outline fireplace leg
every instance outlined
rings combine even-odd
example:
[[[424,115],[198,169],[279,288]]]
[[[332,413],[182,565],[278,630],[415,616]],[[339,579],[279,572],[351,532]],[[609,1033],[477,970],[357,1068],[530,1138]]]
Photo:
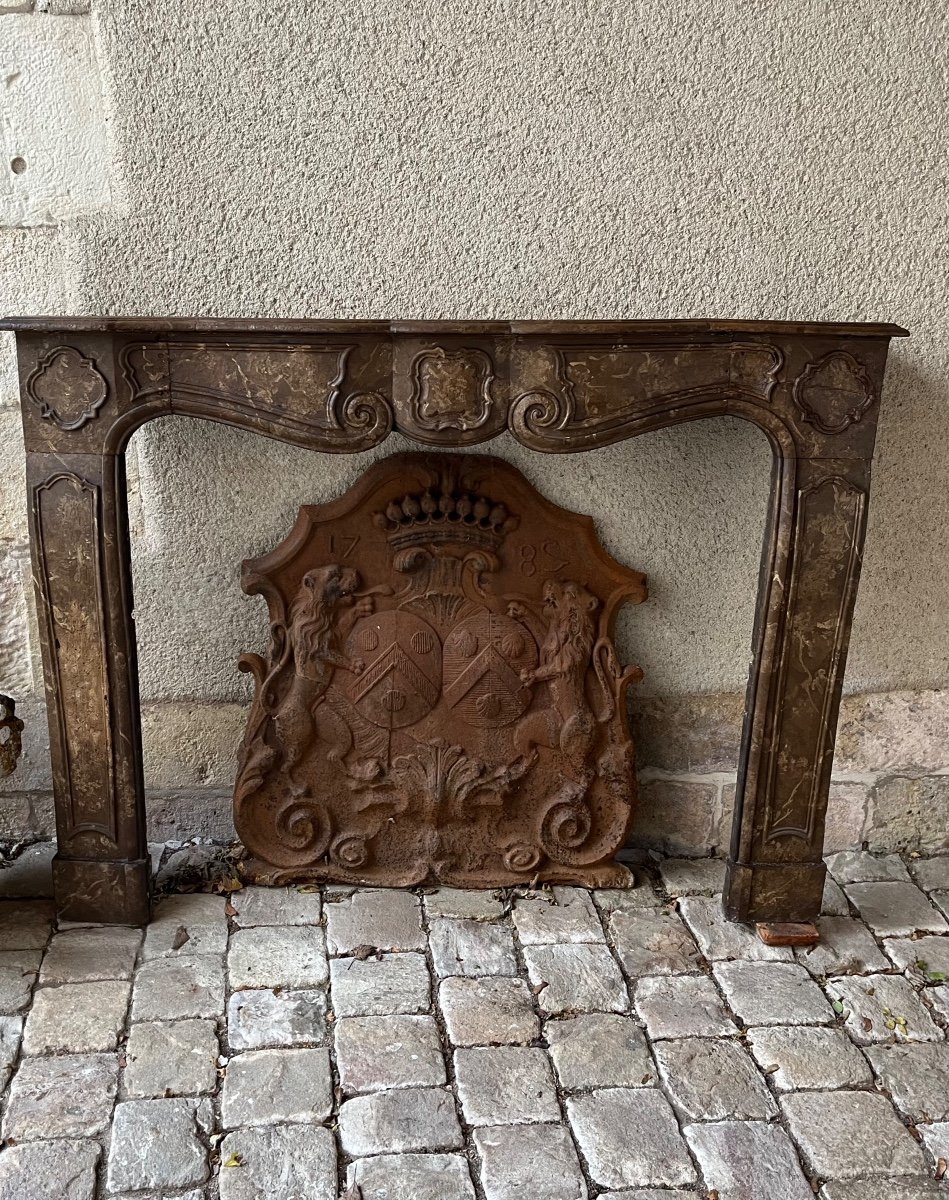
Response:
[[[59,851],[54,861],[54,891],[60,917],[137,925],[149,920],[149,863],[145,835],[135,643],[126,516],[124,462],[120,455],[29,453],[28,462],[32,554],[44,667]]]
[[[765,538],[759,606],[755,633],[755,658],[749,680],[731,848],[724,898],[725,910],[730,919],[769,925],[792,922],[814,924],[820,912],[826,869],[822,859],[825,819],[841,691],[865,528],[869,462],[858,460],[804,459],[776,457],[773,503]]]

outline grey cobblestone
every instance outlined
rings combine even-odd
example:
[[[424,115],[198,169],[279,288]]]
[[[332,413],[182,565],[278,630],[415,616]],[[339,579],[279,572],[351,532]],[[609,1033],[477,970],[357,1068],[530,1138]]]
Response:
[[[421,922],[421,912],[418,899],[410,893],[394,890],[358,891],[338,902],[326,906],[328,952],[333,955],[348,955],[361,946],[367,945],[384,951],[407,950],[424,950],[426,941]]]
[[[398,1154],[359,1159],[348,1167],[347,1186],[358,1186],[360,1200],[426,1200],[475,1200],[475,1192],[472,1184],[467,1160],[460,1155],[446,1154]]]
[[[560,887],[553,889],[553,901],[541,893],[517,900],[513,913],[513,918],[522,946],[572,943],[603,942],[604,935],[599,916],[588,892],[581,889]]]
[[[514,1047],[494,1048],[470,1048],[455,1050],[454,1061],[457,1088],[465,1120],[468,1124],[478,1126],[555,1122],[561,1118],[550,1063],[541,1049]]]
[[[531,984],[537,991],[538,1004],[543,1014],[552,1015],[579,1012],[624,1012],[629,1010],[629,998],[627,989],[615,960],[605,945],[588,944],[578,945],[525,946],[523,952]]]
[[[668,1101],[655,1089],[644,1088],[639,1090],[607,1089],[593,1092],[586,1096],[570,1097],[566,1101],[569,1120],[594,1181],[600,1185],[613,1188],[658,1185],[677,1186],[694,1183],[696,1173]],[[630,1137],[630,1130],[636,1130],[635,1138]]]
[[[829,856],[825,860],[830,873],[837,882],[842,885],[857,883],[880,882],[908,882],[910,878],[909,872],[899,855],[875,855],[865,851],[843,851]]]
[[[828,883],[817,948],[765,950],[751,929],[724,924],[718,891],[721,862],[657,862],[682,917],[647,883],[629,891],[566,889],[525,897],[447,889],[425,895],[370,889],[245,889],[225,899],[199,893],[165,896],[143,940],[138,930],[65,923],[53,934],[50,904],[0,900],[0,1009],[0,1088],[7,1082],[0,1154],[0,1200],[34,1200],[37,1191],[66,1200],[257,1200],[289,1194],[332,1200],[353,1183],[371,1200],[687,1200],[707,1190],[722,1200],[808,1200],[811,1174],[824,1200],[933,1200],[949,1190],[933,1178],[938,1157],[949,1155],[949,982],[944,981],[949,932],[922,927],[943,920],[929,901],[947,891],[944,861],[911,860],[912,883],[900,858],[833,856],[831,864],[874,925],[853,918],[836,882]],[[704,1174],[699,1183],[675,1115]],[[332,931],[331,954],[324,949],[320,914]],[[101,1141],[111,1161],[93,1169]]]
[[[51,1141],[9,1146],[0,1153],[0,1200],[52,1199],[59,1200],[93,1200],[95,1193],[96,1167],[101,1151],[96,1141]]]
[[[443,980],[439,988],[439,1004],[451,1042],[456,1046],[529,1043],[540,1033],[540,1023],[532,1004],[530,991],[524,980],[501,976],[478,979],[454,977]]]
[[[446,1083],[446,1073],[439,1035],[434,1020],[428,1016],[395,1015],[379,1017],[349,1017],[338,1020],[335,1025],[335,1049],[341,1088],[348,1094],[397,1088],[438,1086]]]
[[[655,1040],[666,1038],[732,1036],[739,1032],[726,1012],[720,996],[713,982],[706,975],[695,976],[651,977],[640,980],[635,988],[635,1009],[646,1026],[649,1037]]]
[[[221,1142],[221,1156],[224,1163],[238,1159],[239,1165],[222,1167],[219,1177],[220,1200],[268,1200],[280,1197],[304,1197],[308,1200],[336,1200],[337,1192],[336,1148],[330,1130],[308,1125],[248,1127],[231,1133]],[[277,1180],[281,1191],[274,1191]]]
[[[731,1008],[745,1025],[788,1025],[825,1024],[833,1020],[834,1013],[824,994],[804,968],[795,964],[764,964],[752,962],[729,962],[715,964],[714,974]]]
[[[389,1015],[397,1013],[422,1013],[429,1009],[431,1001],[431,987],[428,965],[423,955],[416,953],[393,953],[361,960],[356,958],[338,958],[330,960],[330,972],[334,1011],[337,1016]]]
[[[441,978],[453,976],[517,975],[517,969],[512,932],[507,927],[473,920],[439,920],[431,921],[431,948],[436,973]]]
[[[647,910],[617,911],[609,918],[609,926],[622,965],[630,977],[686,973],[695,971],[701,956],[694,939],[677,915],[664,910]]]
[[[587,1200],[588,1193],[575,1148],[567,1130],[561,1125],[536,1124],[527,1126],[506,1126],[479,1128],[474,1131],[474,1142],[482,1162],[480,1178],[487,1200],[582,1200]]]
[[[610,1014],[588,1014],[566,1019],[547,1021],[544,1028],[550,1055],[562,1088],[571,1091],[618,1087],[637,1087],[655,1081],[655,1072],[643,1032],[632,1017]]]
[[[250,1051],[232,1058],[226,1067],[221,1104],[222,1123],[225,1128],[283,1123],[315,1123],[328,1119],[333,1107],[333,1092],[328,1051],[324,1047]]]
[[[945,933],[949,931],[946,919],[930,902],[924,893],[912,883],[906,882],[854,883],[845,888],[848,897],[858,910],[862,918],[878,937],[905,937],[917,931]]]
[[[912,860],[910,864],[911,873],[920,887],[927,891],[949,890],[949,854],[942,855]]]
[[[925,1170],[925,1160],[920,1148],[900,1121],[888,1100],[882,1096],[856,1091],[852,1092],[801,1092],[782,1096],[781,1103],[792,1135],[817,1175],[825,1179],[856,1179],[881,1175],[893,1176],[922,1174]]]
[[[228,1041],[234,1051],[272,1047],[306,1046],[321,1042],[326,1034],[327,995],[324,991],[316,989],[277,991],[267,989],[234,992],[228,1003],[227,1016]]]
[[[28,1058],[23,1061],[11,1085],[2,1127],[4,1141],[19,1142],[47,1139],[92,1137],[103,1133],[109,1126],[118,1084],[119,1069],[115,1053]]]
[[[830,980],[827,986],[828,996],[842,1004],[845,1027],[853,1040],[861,1045],[894,1041],[942,1041],[943,1034],[909,982],[901,976],[879,974],[863,977]]]
[[[66,930],[54,936],[43,959],[39,980],[41,986],[115,979],[126,980],[131,978],[137,954],[142,941],[142,933],[136,929],[106,926]]]
[[[125,1022],[130,988],[129,982],[106,981],[37,989],[24,1029],[23,1044],[25,1054],[69,1052],[80,1053],[115,1050]]]
[[[687,1120],[697,1121],[750,1120],[767,1120],[777,1114],[777,1107],[761,1074],[742,1046],[736,1040],[688,1038],[658,1042],[655,1048],[656,1059],[666,1091],[675,1106]]]
[[[136,1098],[195,1095],[214,1092],[217,1082],[216,1062],[219,1048],[215,1024],[210,1021],[192,1019],[166,1023],[145,1022],[133,1025],[126,1046],[125,1086],[128,1096]]]

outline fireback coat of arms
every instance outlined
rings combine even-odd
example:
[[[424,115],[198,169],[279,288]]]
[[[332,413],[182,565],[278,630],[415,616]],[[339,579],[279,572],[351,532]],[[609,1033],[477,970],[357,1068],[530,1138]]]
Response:
[[[240,755],[234,802],[236,827],[249,854],[248,873],[261,881],[324,880],[403,886],[431,883],[470,887],[509,886],[533,881],[623,887],[630,874],[612,859],[629,829],[635,794],[634,756],[627,715],[626,689],[642,672],[619,665],[612,638],[620,604],[646,599],[645,577],[614,561],[599,544],[592,519],[560,508],[543,498],[519,471],[495,457],[403,453],[372,466],[349,492],[331,504],[303,507],[290,535],[268,555],[243,563],[242,589],[267,599],[271,633],[269,657],[245,653],[238,664],[255,679],[255,694]]]

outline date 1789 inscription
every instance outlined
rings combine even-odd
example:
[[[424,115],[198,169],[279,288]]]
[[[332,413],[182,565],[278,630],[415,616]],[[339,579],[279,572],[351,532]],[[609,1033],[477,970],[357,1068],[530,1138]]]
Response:
[[[629,829],[635,790],[633,751],[627,720],[626,689],[642,672],[619,666],[612,639],[619,605],[645,599],[645,577],[616,563],[601,547],[591,520],[545,501],[518,471],[498,459],[478,456],[403,454],[373,466],[345,496],[327,505],[304,507],[287,539],[265,557],[244,563],[242,587],[267,599],[272,640],[268,657],[245,654],[238,665],[255,676],[255,695],[241,752],[234,802],[236,827],[252,856],[251,873],[264,880],[316,879],[404,886],[426,883],[490,888],[535,880],[596,886],[623,885],[629,874],[612,859]]]

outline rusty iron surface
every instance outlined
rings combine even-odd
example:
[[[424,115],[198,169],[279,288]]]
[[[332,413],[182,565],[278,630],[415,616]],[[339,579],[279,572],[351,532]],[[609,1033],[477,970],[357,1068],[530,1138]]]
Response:
[[[736,416],[760,427],[773,450],[773,463],[724,904],[729,918],[763,923],[812,922],[819,912],[824,879],[823,836],[836,724],[866,526],[872,460],[889,339],[906,332],[893,325],[808,322],[666,321],[622,322],[282,322],[54,317],[10,321],[16,335],[27,468],[32,553],[47,699],[59,849],[53,876],[60,915],[77,920],[139,922],[148,914],[149,881],[124,453],[133,430],[160,416],[181,415],[219,421],[318,452],[353,453],[377,448],[393,432],[437,451],[470,447],[505,434],[534,453],[555,454],[598,448],[687,421]],[[584,754],[534,743],[538,761],[518,780],[501,776],[521,769],[513,732],[553,700],[550,681],[534,679],[527,709],[507,725],[474,735],[450,705],[444,675],[450,633],[419,612],[439,638],[443,677],[436,704],[452,708],[428,767],[395,767],[412,758],[402,726],[390,730],[396,748],[388,763],[389,811],[398,806],[393,778],[448,778],[447,754],[457,745],[478,771],[502,771],[492,784],[509,796],[525,794],[559,752],[564,756],[563,788],[584,788]],[[335,664],[313,720],[325,745],[345,737],[328,699],[334,689],[375,730],[353,690],[360,674]],[[320,562],[360,574],[352,595],[413,574],[356,563],[335,550]],[[353,740],[334,776],[349,805],[355,801],[346,767],[379,759]],[[348,646],[350,607],[341,587],[333,637],[369,671],[375,659]],[[571,574],[539,569],[537,581],[577,582],[605,605],[608,597],[571,562]],[[508,540],[496,552],[503,566],[481,574],[488,592],[511,571]],[[596,721],[591,756],[599,762],[615,723]],[[534,612],[531,634],[540,664],[550,621]],[[360,620],[383,619],[393,600],[377,592]],[[371,778],[356,787],[366,824],[373,809]],[[594,810],[607,870],[609,823]],[[285,605],[303,577],[280,579]],[[491,619],[525,623],[484,601]],[[501,589],[524,592],[535,606],[542,593],[505,583]],[[306,761],[294,768],[301,788],[310,780]],[[568,840],[582,841],[580,825],[562,830]],[[387,530],[372,527],[380,545],[389,546]],[[313,838],[302,823],[293,826],[297,839]],[[586,675],[593,706],[595,666]],[[354,869],[358,847],[341,856]]]
[[[245,654],[240,664],[257,682],[235,789],[235,823],[244,844],[259,861],[254,877],[276,881],[308,878],[398,886],[433,883],[470,887],[504,886],[536,881],[612,887],[629,881],[628,870],[613,861],[630,824],[635,787],[625,690],[642,672],[617,663],[612,634],[619,605],[645,599],[645,577],[613,561],[599,545],[591,520],[548,503],[513,466],[484,456],[400,454],[377,463],[342,499],[303,509],[288,538],[266,557],[244,563],[242,587],[267,599],[272,644],[269,659]]]

